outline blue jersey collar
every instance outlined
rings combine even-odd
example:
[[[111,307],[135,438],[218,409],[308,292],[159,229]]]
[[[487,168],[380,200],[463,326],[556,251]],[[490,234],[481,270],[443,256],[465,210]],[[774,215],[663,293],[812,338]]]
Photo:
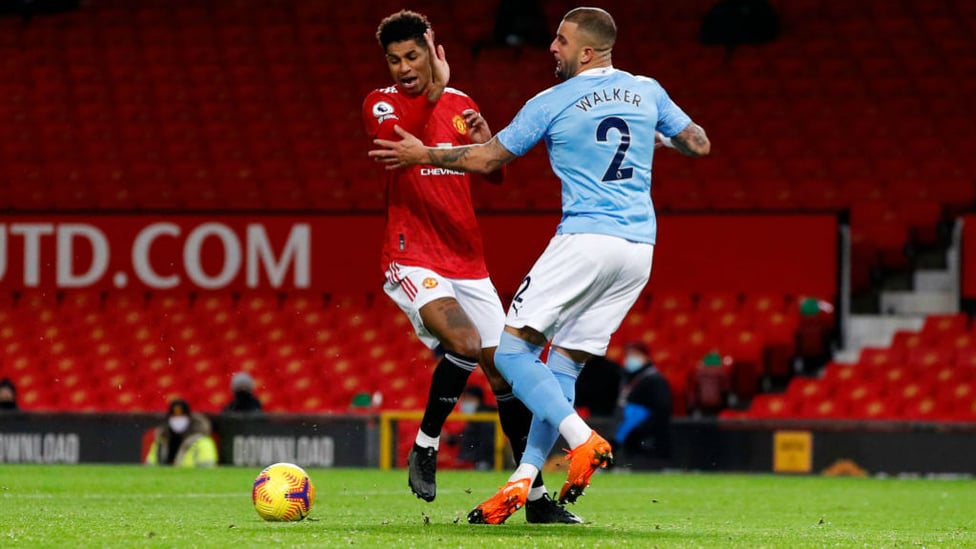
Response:
[[[577,77],[582,76],[604,76],[613,73],[616,69],[611,66],[607,67],[602,67],[584,70],[576,75]]]

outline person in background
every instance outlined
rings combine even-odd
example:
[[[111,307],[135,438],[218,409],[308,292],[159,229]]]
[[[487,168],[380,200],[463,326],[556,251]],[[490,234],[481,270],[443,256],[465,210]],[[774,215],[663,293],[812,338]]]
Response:
[[[169,403],[165,424],[156,428],[155,438],[145,459],[146,465],[172,465],[178,467],[216,467],[218,457],[216,445],[211,435],[210,421],[200,413],[192,413],[188,402],[178,399]]]
[[[621,365],[605,357],[593,357],[587,361],[576,382],[576,395],[575,408],[588,411],[589,416],[598,416],[610,417],[615,414],[621,389],[622,375]]]
[[[262,407],[258,398],[254,395],[255,383],[253,378],[247,372],[239,372],[234,374],[231,380],[230,387],[233,397],[231,401],[222,409],[223,413],[262,413]]]
[[[648,348],[641,342],[630,342],[625,347],[625,353],[623,361],[624,379],[620,396],[620,405],[622,417],[616,431],[614,447],[621,447],[630,458],[647,458],[665,463],[670,457],[670,426],[672,414],[672,397],[669,384],[657,369],[651,360]]]
[[[16,388],[12,381],[8,378],[3,378],[0,382],[0,412],[5,411],[18,411],[18,406],[16,396]]]
[[[494,449],[495,427],[493,423],[482,421],[470,421],[466,425],[462,433],[451,442],[462,445],[458,454],[458,460],[464,462],[473,464],[475,470],[491,470],[494,460]],[[496,412],[495,408],[488,406],[484,401],[484,392],[482,388],[477,386],[467,386],[458,402],[461,413],[468,414],[480,412]]]

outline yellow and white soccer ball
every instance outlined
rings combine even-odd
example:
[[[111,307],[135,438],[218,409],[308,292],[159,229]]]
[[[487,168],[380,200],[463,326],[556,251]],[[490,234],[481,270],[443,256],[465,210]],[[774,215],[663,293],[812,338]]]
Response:
[[[300,521],[307,516],[313,505],[315,496],[314,487],[308,475],[302,468],[290,463],[276,463],[265,468],[254,481],[252,492],[252,501],[257,512],[265,521]]]

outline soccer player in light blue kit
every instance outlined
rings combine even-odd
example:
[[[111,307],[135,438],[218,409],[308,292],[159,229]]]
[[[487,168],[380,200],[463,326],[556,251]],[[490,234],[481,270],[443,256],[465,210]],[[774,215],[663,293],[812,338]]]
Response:
[[[612,460],[611,446],[574,412],[575,381],[587,358],[604,355],[611,338],[649,279],[656,236],[656,221],[650,194],[652,157],[657,144],[671,147],[688,156],[705,156],[711,149],[705,133],[670,98],[657,81],[612,68],[611,51],[616,38],[616,26],[611,16],[602,9],[583,7],[566,13],[550,49],[556,60],[556,76],[564,81],[529,100],[509,125],[485,144],[451,148],[428,148],[410,134],[398,129],[402,141],[374,140],[382,149],[371,151],[369,156],[393,169],[420,163],[487,174],[526,152],[541,140],[545,140],[553,170],[562,182],[562,220],[554,236],[513,297],[496,355],[496,366],[534,415],[526,452],[507,485],[469,514],[469,522],[500,524],[532,497],[530,485],[560,433],[570,445],[568,478],[561,491],[560,502],[576,502],[594,472]],[[539,359],[546,342],[552,342],[547,364]]]

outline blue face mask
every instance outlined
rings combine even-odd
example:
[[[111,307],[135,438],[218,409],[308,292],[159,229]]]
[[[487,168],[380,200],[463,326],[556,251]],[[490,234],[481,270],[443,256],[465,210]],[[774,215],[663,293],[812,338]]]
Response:
[[[643,367],[645,363],[643,359],[636,355],[628,355],[623,362],[623,366],[625,370],[629,373],[633,373],[639,370]]]
[[[460,403],[460,411],[466,414],[475,413],[477,410],[477,402],[470,400],[465,400]]]

